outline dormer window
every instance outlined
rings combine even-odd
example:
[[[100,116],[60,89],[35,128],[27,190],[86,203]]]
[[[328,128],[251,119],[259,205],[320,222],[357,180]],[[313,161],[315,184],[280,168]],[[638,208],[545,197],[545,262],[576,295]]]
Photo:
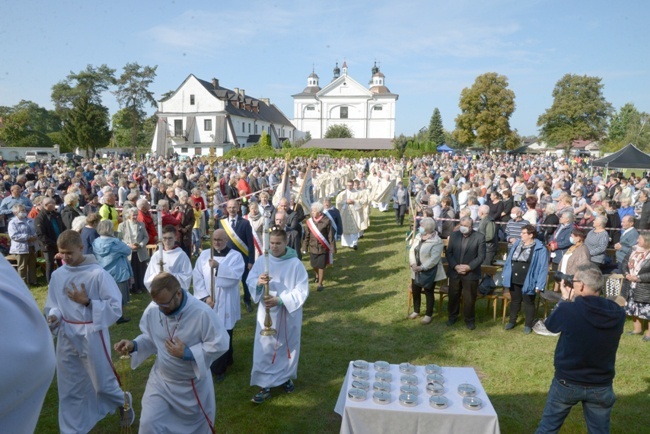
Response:
[[[195,95],[191,94],[193,95],[190,95],[190,105],[195,105]]]

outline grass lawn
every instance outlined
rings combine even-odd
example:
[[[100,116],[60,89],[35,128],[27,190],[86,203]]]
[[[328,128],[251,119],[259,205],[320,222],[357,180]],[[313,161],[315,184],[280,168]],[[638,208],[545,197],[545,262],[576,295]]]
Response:
[[[249,402],[258,389],[249,385],[256,314],[244,313],[234,332],[234,365],[230,367],[225,382],[216,385],[217,409],[216,431],[220,433],[338,433],[341,419],[333,410],[350,359],[386,360],[392,363],[410,362],[419,365],[434,363],[444,366],[470,366],[475,368],[497,412],[502,433],[533,433],[540,419],[553,372],[553,355],[557,338],[522,334],[523,324],[508,332],[504,332],[500,317],[495,323],[486,311],[485,301],[477,302],[477,330],[468,331],[461,320],[452,328],[445,326],[446,314],[436,311],[432,325],[423,326],[416,320],[406,320],[408,275],[404,243],[405,227],[396,227],[393,212],[381,213],[373,210],[371,227],[360,242],[358,251],[342,248],[336,256],[334,266],[326,271],[325,291],[316,293],[314,284],[310,284],[311,294],[305,305],[299,370],[295,393],[286,396],[280,389],[273,390],[273,399],[259,406]],[[650,344],[641,341],[640,337],[623,335],[618,353],[617,372],[614,388],[618,398],[612,416],[612,433],[650,433],[650,374],[641,369],[650,358]],[[133,319],[130,323],[111,327],[111,341],[138,336],[138,318],[149,301],[149,294],[135,295],[125,314]],[[58,433],[56,380],[47,394],[36,433]],[[153,358],[135,371],[129,371],[128,381],[137,414]],[[575,407],[565,423],[563,433],[586,433],[581,407]],[[110,415],[98,424],[93,433],[119,433],[118,416]],[[38,304],[44,305],[47,287],[33,288]],[[113,353],[119,371],[119,358]]]

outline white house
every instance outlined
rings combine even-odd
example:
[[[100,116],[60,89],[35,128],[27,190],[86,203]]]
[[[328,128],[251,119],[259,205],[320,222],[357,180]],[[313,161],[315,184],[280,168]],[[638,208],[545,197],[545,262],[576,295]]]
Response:
[[[210,148],[215,148],[215,156],[222,156],[231,148],[246,147],[258,142],[263,131],[270,135],[273,147],[280,147],[284,140],[294,141],[295,128],[282,112],[268,99],[257,99],[245,94],[245,90],[238,88],[231,90],[219,86],[219,82],[215,77],[210,82],[197,78],[191,73],[174,93],[158,102],[158,122],[152,144],[152,152],[162,155],[174,153],[184,156],[208,155]]]
[[[293,123],[299,131],[309,132],[312,138],[317,139],[323,138],[328,128],[333,125],[344,124],[349,127],[355,138],[363,139],[378,138],[392,139],[395,135],[395,108],[398,95],[391,93],[385,84],[385,76],[375,64],[371,70],[372,76],[367,88],[348,75],[348,63],[344,62],[341,70],[336,63],[333,80],[322,89],[319,85],[319,77],[313,72],[307,77],[307,87],[300,93],[293,95],[294,101],[294,116]]]

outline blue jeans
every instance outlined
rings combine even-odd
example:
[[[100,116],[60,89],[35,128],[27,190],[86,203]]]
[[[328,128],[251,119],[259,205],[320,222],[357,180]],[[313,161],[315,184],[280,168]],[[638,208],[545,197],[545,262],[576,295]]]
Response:
[[[192,254],[198,256],[200,252],[201,244],[202,242],[200,234],[200,229],[197,228],[192,230]]]
[[[610,432],[610,415],[616,399],[612,386],[596,387],[579,386],[554,378],[550,387],[542,418],[535,434],[558,433],[564,421],[570,412],[572,407],[582,401],[584,417],[590,434]]]

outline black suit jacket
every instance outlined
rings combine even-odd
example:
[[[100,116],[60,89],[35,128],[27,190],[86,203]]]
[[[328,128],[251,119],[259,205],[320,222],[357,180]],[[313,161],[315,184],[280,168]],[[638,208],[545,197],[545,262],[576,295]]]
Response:
[[[480,280],[481,276],[481,265],[484,260],[486,252],[486,244],[484,235],[474,230],[470,235],[463,260],[461,262],[461,246],[463,235],[460,231],[455,231],[449,237],[446,256],[448,261],[448,276],[451,278],[467,280]],[[470,266],[471,270],[466,275],[460,275],[455,271],[455,266],[460,264],[465,264]]]
[[[248,257],[229,239],[227,246],[241,253],[243,257],[245,264],[253,264],[255,261],[255,253],[254,240],[252,232],[252,228],[249,221],[237,215],[234,231],[242,241],[244,241],[248,249]],[[217,228],[223,229],[222,221],[219,219]]]
[[[66,229],[59,213],[55,211],[50,214],[43,209],[36,217],[34,222],[37,235],[44,248],[44,251],[56,253],[58,252],[57,241],[57,236],[55,232],[54,227],[52,224],[52,220],[56,220],[59,230],[59,235]]]

